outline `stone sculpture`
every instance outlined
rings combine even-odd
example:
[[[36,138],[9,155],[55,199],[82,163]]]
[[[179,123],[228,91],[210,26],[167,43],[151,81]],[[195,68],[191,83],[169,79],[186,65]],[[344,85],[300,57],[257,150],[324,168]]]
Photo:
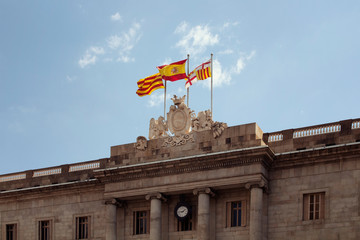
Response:
[[[218,138],[223,133],[224,129],[228,127],[226,123],[220,122],[214,122],[212,125],[213,136],[214,138]]]
[[[167,131],[168,131],[168,127],[166,121],[163,119],[165,118],[161,116],[157,119],[159,120],[155,120],[153,117],[150,121],[149,132],[149,139],[154,139],[162,137],[168,136]]]
[[[207,111],[202,111],[198,113],[198,116],[192,119],[192,130],[197,131],[206,130],[210,130],[212,126],[213,122],[212,119],[212,115],[210,110],[205,110]]]
[[[178,98],[175,94],[173,99],[174,105],[170,106],[170,110],[167,114],[167,120],[169,131],[176,136],[181,136],[179,135],[187,134],[190,132],[191,124],[191,115],[192,111],[188,108],[184,102],[185,98],[185,94],[182,98]]]
[[[134,147],[138,150],[145,151],[147,147],[147,139],[143,136],[138,136],[136,140],[136,144],[135,142]]]

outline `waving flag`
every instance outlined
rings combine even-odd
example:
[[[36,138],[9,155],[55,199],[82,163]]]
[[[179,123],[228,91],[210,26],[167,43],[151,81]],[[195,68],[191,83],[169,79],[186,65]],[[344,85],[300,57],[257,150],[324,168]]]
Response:
[[[166,65],[158,66],[159,72],[162,77],[162,79],[169,81],[175,81],[183,79],[186,79],[187,77],[185,70],[185,64],[187,60],[187,59],[184,60],[172,63],[168,65]]]
[[[210,77],[211,77],[211,60],[207,61],[208,62],[203,63],[197,67],[189,74],[188,79],[185,85],[186,88],[190,87],[193,84],[199,80],[204,80]]]
[[[155,90],[162,88],[164,88],[161,75],[158,73],[153,75],[152,75],[143,79],[141,79],[137,82],[138,88],[139,89],[135,92],[141,97],[147,95],[149,95]]]

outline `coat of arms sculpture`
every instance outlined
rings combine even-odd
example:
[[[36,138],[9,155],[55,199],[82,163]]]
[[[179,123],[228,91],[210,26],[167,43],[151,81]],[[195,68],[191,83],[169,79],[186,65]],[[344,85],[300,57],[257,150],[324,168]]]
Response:
[[[156,121],[153,117],[150,121],[149,134],[149,139],[153,139],[164,138],[164,142],[162,145],[163,147],[172,146],[183,145],[190,141],[194,143],[194,137],[192,131],[212,130],[214,138],[218,138],[227,127],[227,123],[217,122],[212,121],[212,114],[210,110],[202,111],[198,113],[198,117],[184,102],[186,96],[179,98],[175,95],[172,99],[174,104],[170,106],[170,110],[167,114],[167,122],[161,115]],[[140,150],[144,150],[143,138],[140,145],[140,142],[136,147]]]
[[[170,107],[170,111],[167,114],[167,119],[169,131],[175,135],[175,136],[179,136],[184,134],[188,134],[190,132],[191,124],[191,111],[186,105],[184,102],[185,98],[185,94],[182,98],[177,98],[176,94],[175,96],[174,94],[174,98],[171,98],[175,104]]]

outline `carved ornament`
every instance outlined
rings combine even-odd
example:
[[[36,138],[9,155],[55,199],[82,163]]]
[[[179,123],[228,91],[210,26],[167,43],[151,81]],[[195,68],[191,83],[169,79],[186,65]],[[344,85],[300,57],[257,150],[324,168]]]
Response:
[[[167,138],[165,138],[165,140],[162,146],[164,147],[173,146],[178,146],[186,144],[188,142],[194,142],[194,137],[192,133],[188,134],[184,134],[179,136],[170,136]]]
[[[211,111],[209,110],[205,110],[207,111],[200,111],[198,114],[198,116],[193,118],[192,121],[192,130],[196,131],[209,130],[211,129],[213,123]]]
[[[170,106],[170,110],[167,114],[167,119],[168,127],[169,131],[175,135],[175,136],[179,136],[184,134],[188,134],[190,132],[191,124],[191,111],[186,105],[184,102],[185,98],[185,94],[182,98],[178,98],[176,97],[178,96],[174,95],[173,101],[175,105]]]
[[[162,137],[168,136],[167,131],[168,131],[168,127],[164,117],[160,116],[157,121],[153,117],[150,121],[149,132],[149,139],[154,139]]]
[[[143,136],[138,136],[136,140],[136,144],[135,142],[134,147],[138,150],[145,151],[147,147],[147,139]]]

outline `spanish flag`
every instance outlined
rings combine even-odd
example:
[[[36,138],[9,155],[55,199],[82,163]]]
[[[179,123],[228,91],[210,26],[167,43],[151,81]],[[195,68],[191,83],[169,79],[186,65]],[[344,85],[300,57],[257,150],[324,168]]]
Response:
[[[139,89],[135,92],[141,97],[146,95],[150,95],[153,91],[164,87],[160,73],[159,73],[152,75],[143,79],[141,79],[137,82],[138,88]]]
[[[158,66],[159,72],[162,77],[162,79],[169,81],[175,81],[183,79],[186,79],[187,77],[185,69],[185,64],[187,60],[187,59],[184,60],[172,63],[168,65]]]

